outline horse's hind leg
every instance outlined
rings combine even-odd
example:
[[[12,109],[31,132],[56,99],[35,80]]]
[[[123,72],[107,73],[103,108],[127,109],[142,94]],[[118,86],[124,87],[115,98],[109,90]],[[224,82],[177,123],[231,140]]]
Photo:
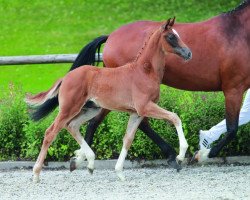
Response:
[[[158,145],[158,146],[164,154],[167,159],[168,165],[173,168],[179,170],[181,169],[181,167],[176,161],[176,153],[174,149],[166,142],[151,128],[147,118],[143,118],[145,119],[140,123],[139,128],[141,130],[156,144]]]
[[[143,118],[143,117],[138,116],[136,113],[132,113],[130,116],[129,121],[127,127],[126,133],[123,139],[123,145],[122,150],[119,156],[117,163],[115,167],[116,172],[119,178],[123,181],[125,180],[125,178],[122,171],[123,171],[123,167],[125,159],[127,155],[128,150],[130,147],[134,139],[135,133],[137,129]]]
[[[97,116],[90,120],[88,125],[87,128],[85,136],[85,141],[89,144],[87,145],[91,146],[93,142],[93,138],[96,131],[96,130],[103,120],[107,115],[110,111],[111,110],[101,109],[100,113]]]
[[[75,139],[81,147],[79,150],[75,151],[76,157],[72,158],[70,162],[70,171],[72,171],[79,167],[83,162],[86,157],[88,161],[88,165],[87,167],[92,174],[94,168],[94,164],[95,154],[86,142],[82,136],[79,130],[81,125],[86,122],[88,121],[100,113],[101,109],[101,108],[94,107],[92,108],[85,108],[74,118],[69,122],[66,128],[71,134]]]
[[[177,157],[177,158],[179,161],[183,161],[185,157],[186,151],[188,147],[188,144],[185,137],[183,132],[182,125],[180,118],[174,113],[168,111],[160,107],[156,104],[152,102],[149,102],[147,105],[138,110],[139,114],[139,115],[143,116],[150,117],[158,119],[163,119],[172,123],[176,128],[179,140],[179,144],[180,148],[179,150],[179,154]]]
[[[236,137],[237,132],[238,128],[239,116],[240,109],[243,97],[243,91],[240,89],[236,89],[229,91],[225,92],[226,119],[227,133],[210,151],[210,149],[206,149],[198,151],[194,156],[194,158],[198,160],[200,162],[204,161],[209,158],[211,158],[217,156],[223,147],[225,146],[232,140]]]

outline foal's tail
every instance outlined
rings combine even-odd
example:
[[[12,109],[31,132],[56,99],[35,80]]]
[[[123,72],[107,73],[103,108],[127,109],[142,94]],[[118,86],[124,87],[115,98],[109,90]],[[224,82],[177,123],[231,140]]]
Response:
[[[61,85],[63,79],[59,79],[48,91],[39,93],[39,94],[33,96],[29,95],[26,96],[25,100],[29,107],[30,105],[31,109],[31,117],[34,121],[38,121],[46,116],[54,110],[59,104],[58,99],[58,95],[59,89]]]
[[[76,59],[72,65],[72,66],[69,71],[71,71],[81,66],[86,65],[95,65],[95,62],[97,66],[98,65],[100,60],[100,49],[102,44],[106,42],[109,36],[107,35],[106,37],[105,35],[103,36],[98,37],[84,47],[83,48],[78,55]],[[98,53],[98,59],[96,63],[95,59],[95,56],[96,50]]]
[[[45,92],[42,92],[34,96],[27,96],[25,100],[27,104],[31,107],[31,117],[34,121],[38,121],[45,117],[49,114],[59,105],[58,98],[58,91],[60,87],[62,80],[63,79],[59,79],[52,87],[52,88]],[[97,64],[99,63],[100,57],[100,49],[102,44],[106,42],[109,36],[100,36],[88,44],[81,50],[69,71],[71,71],[81,66],[86,65],[95,65],[95,56],[96,50],[98,53],[98,59]]]

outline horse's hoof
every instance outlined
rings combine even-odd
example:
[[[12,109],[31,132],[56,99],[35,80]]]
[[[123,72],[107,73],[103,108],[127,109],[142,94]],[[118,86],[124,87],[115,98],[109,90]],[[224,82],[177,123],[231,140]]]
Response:
[[[198,163],[199,159],[198,160],[199,155],[199,151],[196,151],[191,159],[188,164],[191,165],[197,163]]]
[[[93,175],[94,169],[88,168],[87,168],[89,173],[92,175]]]
[[[178,173],[182,168],[181,165],[180,166],[176,160],[168,160],[167,162],[169,166],[170,167],[176,169]]]
[[[74,171],[76,168],[76,160],[75,162],[76,158],[74,157],[70,159],[70,172]]]

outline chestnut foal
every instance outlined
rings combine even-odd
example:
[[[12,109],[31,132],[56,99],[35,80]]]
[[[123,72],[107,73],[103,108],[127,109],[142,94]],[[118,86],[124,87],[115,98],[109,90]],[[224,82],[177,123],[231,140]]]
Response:
[[[130,117],[128,123],[126,133],[123,139],[123,146],[115,168],[117,174],[121,181],[125,179],[122,171],[124,162],[128,151],[133,141],[137,128],[144,117],[150,117],[158,119],[163,119],[174,124],[177,130],[179,139],[180,151],[176,159],[183,161],[188,145],[183,132],[181,121],[177,115],[162,108],[156,104],[159,98],[160,86],[163,76],[165,68],[165,58],[168,53],[173,53],[178,55],[187,60],[191,59],[192,54],[188,47],[183,43],[178,34],[172,27],[175,21],[170,19],[155,31],[150,34],[149,39],[143,46],[135,61],[118,68],[98,68],[91,66],[86,66],[78,68],[70,72],[63,78],[57,81],[51,89],[46,92],[43,92],[32,97],[30,96],[26,98],[26,102],[31,106],[41,106],[57,95],[59,100],[59,113],[53,123],[46,131],[41,150],[33,169],[34,178],[34,182],[38,182],[41,169],[49,147],[52,142],[58,133],[62,128],[66,128],[76,140],[79,144],[81,148],[77,151],[77,156],[73,163],[77,168],[81,163],[86,155],[88,163],[87,168],[92,173],[94,169],[94,163],[95,155],[80,133],[79,129],[81,125],[99,114],[102,108],[126,112],[130,113]],[[91,109],[85,109],[87,108],[89,103]]]

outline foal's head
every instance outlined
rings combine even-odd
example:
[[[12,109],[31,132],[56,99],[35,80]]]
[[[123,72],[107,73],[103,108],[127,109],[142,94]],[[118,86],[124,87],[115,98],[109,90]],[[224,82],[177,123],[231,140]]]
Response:
[[[192,54],[191,50],[187,47],[181,39],[179,35],[176,30],[172,28],[174,24],[175,20],[175,18],[171,19],[168,19],[161,27],[161,33],[162,31],[161,37],[162,49],[164,53],[172,53],[176,54],[180,56],[186,60],[190,60],[192,58]]]

